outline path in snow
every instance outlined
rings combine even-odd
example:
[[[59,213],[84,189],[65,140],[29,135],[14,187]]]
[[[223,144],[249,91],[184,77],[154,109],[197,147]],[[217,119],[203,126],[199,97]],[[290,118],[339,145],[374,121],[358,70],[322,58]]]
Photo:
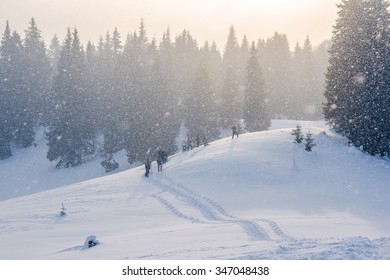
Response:
[[[160,173],[156,176],[152,177],[150,181],[161,189],[161,192],[152,195],[152,197],[156,199],[172,213],[178,217],[185,219],[194,223],[206,223],[221,222],[225,223],[236,224],[240,226],[251,240],[272,240],[271,236],[275,236],[279,239],[288,239],[292,240],[278,225],[276,222],[261,218],[260,223],[264,224],[261,226],[256,222],[251,220],[243,219],[233,216],[226,212],[224,208],[209,198],[200,195],[180,184],[176,182],[171,178]],[[200,214],[200,217],[195,217],[195,215],[184,214],[179,208],[181,203],[184,203],[186,206]]]

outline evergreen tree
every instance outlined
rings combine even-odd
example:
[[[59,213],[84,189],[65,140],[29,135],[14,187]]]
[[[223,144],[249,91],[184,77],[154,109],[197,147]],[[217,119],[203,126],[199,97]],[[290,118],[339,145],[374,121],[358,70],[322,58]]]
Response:
[[[246,37],[247,36],[244,36],[241,44],[240,47],[238,59],[239,59],[238,72],[238,82],[240,86],[240,88],[244,86],[246,82],[246,78],[247,72],[246,67],[247,69],[247,63],[250,56],[250,44]],[[243,96],[240,97],[243,98]]]
[[[147,113],[147,127],[149,130],[147,138],[148,146],[155,154],[149,155],[157,158],[158,151],[161,149],[165,151],[174,151],[175,149],[174,142],[175,144],[176,131],[178,131],[178,123],[174,120],[175,116],[174,108],[176,104],[174,96],[170,92],[168,82],[162,72],[159,56],[155,53],[154,62],[151,71],[150,79],[147,86],[148,90],[147,100],[148,98]]]
[[[209,77],[205,66],[200,66],[197,72],[194,80],[191,86],[190,95],[185,104],[186,116],[186,124],[190,138],[194,138],[199,135],[199,137],[205,137],[208,139],[214,139],[217,134],[217,128],[216,107],[214,100],[214,95],[212,91]]]
[[[48,147],[47,158],[51,161],[58,160],[56,167],[73,167],[81,164],[87,155],[93,154],[95,149],[94,143],[95,133],[95,129],[91,117],[90,99],[89,92],[85,78],[84,52],[80,43],[77,29],[72,33],[68,27],[67,35],[64,41],[58,66],[58,74],[55,78],[53,88],[54,108],[52,108],[52,117],[49,123],[49,130],[46,134],[48,142]]]
[[[33,139],[31,139],[30,134],[34,135],[34,128],[43,121],[45,112],[47,112],[51,81],[51,72],[49,59],[46,53],[46,48],[41,33],[36,24],[34,19],[32,17],[29,28],[25,32],[26,35],[24,41],[24,61],[26,85],[28,99],[27,104],[28,104],[26,120],[23,121],[25,134],[22,141],[23,142],[22,146],[31,146]]]
[[[55,34],[51,40],[50,43],[48,51],[48,56],[51,68],[52,73],[52,77],[54,77],[58,74],[57,72],[58,66],[58,62],[60,57],[61,49],[61,45],[59,40],[56,34]]]
[[[0,160],[6,159],[12,156],[12,153],[10,144],[13,140],[12,130],[13,131],[11,119],[13,118],[12,110],[13,112],[13,101],[12,82],[11,78],[9,74],[12,67],[11,61],[12,57],[12,52],[14,47],[16,47],[12,45],[12,38],[11,31],[7,20],[5,30],[2,38],[0,52]]]
[[[121,67],[124,76],[121,79],[121,87],[118,87],[119,95],[122,99],[122,117],[125,116],[122,125],[124,129],[124,143],[129,163],[139,162],[143,162],[145,158],[154,149],[150,142],[155,139],[151,139],[153,125],[152,121],[153,113],[151,109],[152,105],[151,94],[150,89],[151,73],[154,61],[146,33],[145,27],[142,20],[139,29],[139,34],[135,33],[127,38],[124,48],[123,58],[121,62]]]
[[[30,124],[30,98],[27,90],[26,73],[22,41],[19,34],[15,31],[12,34],[7,21],[6,27],[1,44],[1,54],[0,58],[2,74],[1,75],[0,88],[2,101],[0,105],[1,119],[0,154],[0,158],[4,159],[8,158],[12,155],[10,145],[13,142],[22,147],[26,147],[30,145],[34,139],[34,129]]]
[[[293,108],[291,114],[294,119],[307,120],[314,119],[318,116],[318,112],[321,112],[321,106],[320,97],[322,92],[315,86],[317,82],[315,76],[316,75],[313,60],[313,49],[309,38],[307,35],[302,49],[298,43],[297,44],[294,51],[294,55],[292,60],[293,76],[294,98],[290,101]]]
[[[330,50],[330,64],[326,77],[326,83],[324,111],[325,118],[336,131],[348,137],[351,143],[372,154],[389,155],[389,143],[390,139],[389,126],[390,115],[389,110],[390,106],[389,99],[390,93],[389,58],[389,22],[388,1],[382,0],[344,0],[339,6],[339,16],[333,31],[333,43]]]
[[[123,47],[121,44],[121,38],[119,33],[116,27],[115,28],[112,37],[112,48],[115,55],[119,55]]]
[[[222,64],[223,62],[221,54],[217,47],[215,42],[214,41],[211,45],[209,52],[207,61],[205,62],[207,66],[207,69],[209,69],[209,74],[211,83],[212,91],[214,92],[216,100],[216,104],[218,105],[220,104],[219,100],[221,100],[222,83],[224,74],[224,72],[220,70],[224,68]]]
[[[267,95],[269,98],[269,107],[270,113],[273,118],[282,118],[289,117],[292,113],[292,99],[293,101],[291,82],[291,54],[288,41],[287,36],[276,32],[272,37],[266,40],[264,52],[264,67],[263,65],[265,81],[267,85]]]
[[[10,67],[8,74],[12,83],[12,91],[13,93],[11,106],[13,116],[12,120],[13,126],[13,141],[19,146],[23,148],[30,146],[33,143],[35,134],[34,127],[36,119],[32,112],[32,105],[33,99],[29,93],[29,83],[26,78],[28,70],[24,67],[25,65],[26,58],[24,54],[22,42],[20,35],[15,30],[12,35],[13,47],[13,56],[10,62]]]
[[[220,109],[221,126],[224,128],[229,128],[233,126],[238,124],[241,118],[241,114],[242,110],[240,101],[237,93],[239,89],[239,86],[237,82],[237,78],[234,73],[236,72],[232,68],[228,68],[223,82],[222,103]]]
[[[246,129],[249,131],[258,131],[267,130],[270,126],[271,122],[267,111],[266,104],[265,87],[255,45],[255,43],[253,42],[250,49],[250,56],[248,60],[246,71],[245,95],[244,112],[244,117]]]
[[[222,88],[220,107],[221,126],[224,128],[229,128],[235,125],[237,125],[242,116],[242,94],[240,91],[241,87],[240,86],[238,68],[239,70],[239,54],[240,50],[235,33],[235,30],[233,26],[231,26],[229,32],[223,56],[224,74]]]
[[[230,26],[229,32],[227,40],[224,51],[223,56],[224,65],[225,69],[229,69],[230,68],[236,70],[234,71],[238,71],[239,67],[240,47],[238,43],[234,26]],[[245,42],[244,45],[243,49],[245,49]],[[237,73],[234,74],[237,75]]]
[[[314,142],[314,138],[313,140],[312,134],[309,129],[309,132],[307,133],[305,139],[304,137],[305,143],[305,150],[308,151],[312,151],[312,149],[316,144]]]
[[[302,126],[298,124],[295,129],[294,128],[291,134],[295,137],[294,140],[295,143],[300,143],[302,142],[304,138],[302,134]]]
[[[106,160],[112,160],[115,166],[115,161],[113,158],[113,154],[123,149],[124,149],[123,140],[124,135],[123,130],[120,129],[121,125],[121,115],[123,108],[121,104],[120,105],[121,100],[118,93],[121,85],[120,80],[124,75],[122,72],[120,61],[122,56],[121,50],[123,48],[121,44],[120,35],[116,28],[115,29],[112,36],[107,32],[104,43],[102,39],[99,48],[98,46],[97,55],[96,68],[94,76],[97,82],[94,87],[96,91],[98,108],[94,114],[96,117],[100,130],[104,137],[104,142],[102,152],[103,158]]]

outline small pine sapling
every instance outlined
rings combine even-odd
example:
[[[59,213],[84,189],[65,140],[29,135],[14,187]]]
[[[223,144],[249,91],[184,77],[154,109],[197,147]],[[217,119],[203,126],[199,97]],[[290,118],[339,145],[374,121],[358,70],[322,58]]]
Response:
[[[310,131],[310,129],[308,133],[307,132],[305,139],[304,137],[305,143],[305,150],[308,151],[312,151],[312,149],[316,144],[314,142],[314,138],[313,140],[312,135]]]
[[[294,128],[291,134],[294,136],[295,136],[294,142],[296,143],[300,143],[302,142],[304,138],[302,132],[302,127],[301,125],[297,125],[295,130]]]
[[[62,202],[62,207],[60,212],[60,216],[65,216],[66,214],[65,210],[67,209],[65,208],[63,203]]]

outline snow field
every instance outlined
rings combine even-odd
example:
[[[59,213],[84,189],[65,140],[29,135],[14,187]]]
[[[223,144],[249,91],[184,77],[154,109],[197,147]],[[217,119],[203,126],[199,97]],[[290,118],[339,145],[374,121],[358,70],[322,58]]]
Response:
[[[390,227],[388,223],[390,191],[388,187],[390,162],[386,159],[371,157],[346,144],[346,140],[330,131],[321,123],[302,122],[305,134],[309,127],[317,143],[312,152],[305,151],[302,144],[294,144],[291,131],[297,122],[282,121],[273,125],[275,129],[263,132],[243,134],[237,139],[225,138],[187,152],[180,153],[170,157],[162,172],[157,172],[157,164],[153,162],[151,175],[148,179],[143,176],[144,170],[142,166],[105,176],[64,186],[66,182],[61,186],[62,171],[51,170],[46,172],[56,173],[58,185],[49,190],[0,201],[0,259],[356,259],[390,259]],[[86,237],[94,234],[101,244],[88,249],[82,249]],[[59,214],[62,202],[65,206],[67,215],[62,218]],[[92,161],[84,168],[93,170]]]

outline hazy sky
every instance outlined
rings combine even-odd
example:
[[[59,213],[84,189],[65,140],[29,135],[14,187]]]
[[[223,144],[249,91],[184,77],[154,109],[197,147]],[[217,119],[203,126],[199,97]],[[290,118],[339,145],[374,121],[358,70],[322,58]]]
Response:
[[[286,34],[292,48],[298,41],[302,44],[308,34],[314,46],[331,37],[332,27],[337,17],[337,9],[336,4],[342,0],[0,0],[0,31],[3,35],[6,20],[9,20],[11,29],[16,31],[24,37],[24,31],[28,26],[30,19],[34,17],[47,45],[56,33],[62,42],[67,27],[77,27],[84,45],[89,39],[96,44],[100,36],[117,27],[123,42],[127,33],[137,31],[141,18],[144,19],[149,38],[154,37],[159,41],[164,31],[169,27],[173,38],[184,29],[189,30],[193,37],[197,40],[199,45],[203,45],[204,40],[215,41],[222,51],[231,25],[235,27],[239,42],[245,34],[249,40],[265,39],[273,35],[275,31]]]

